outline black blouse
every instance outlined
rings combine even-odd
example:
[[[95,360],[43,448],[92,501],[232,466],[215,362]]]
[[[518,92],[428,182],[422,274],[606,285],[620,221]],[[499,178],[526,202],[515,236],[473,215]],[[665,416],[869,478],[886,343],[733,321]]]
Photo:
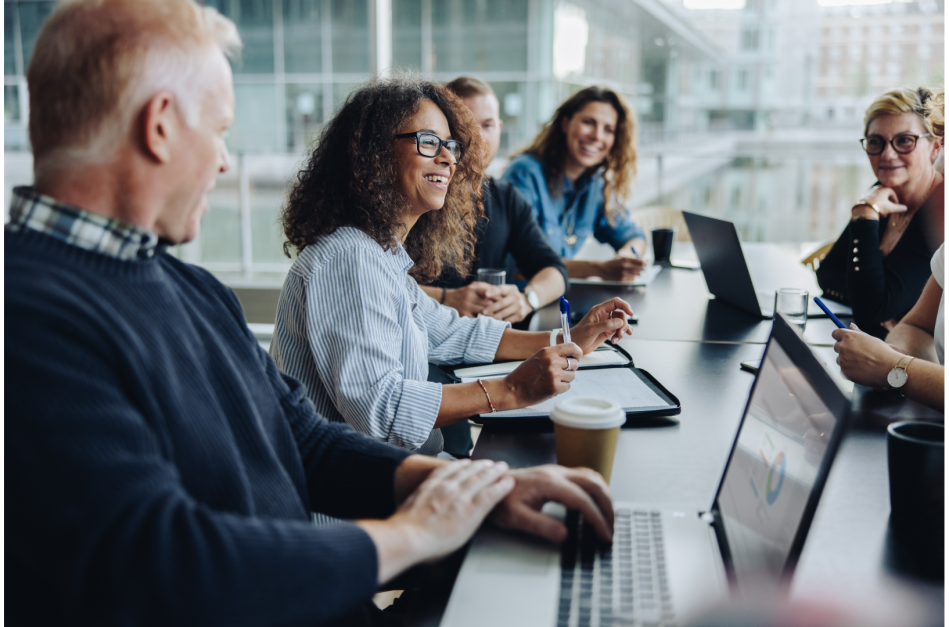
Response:
[[[479,267],[504,268],[509,254],[513,257],[521,273],[529,280],[541,270],[547,267],[554,267],[564,276],[565,285],[569,285],[566,267],[562,259],[550,245],[544,233],[539,227],[530,204],[510,182],[486,177],[482,192],[485,213],[476,227],[477,242],[471,276],[463,277],[452,271],[447,271],[431,284],[437,287],[458,288],[468,284],[475,278],[474,274]],[[514,276],[508,276],[508,282],[513,283]]]
[[[887,332],[882,323],[895,317],[901,318],[914,306],[931,274],[930,261],[935,249],[927,235],[926,206],[916,213],[892,251],[884,257],[879,247],[887,226],[887,220],[876,221],[860,218],[850,222],[817,270],[818,283],[826,296],[849,305],[853,310],[855,323],[868,334],[883,338]]]

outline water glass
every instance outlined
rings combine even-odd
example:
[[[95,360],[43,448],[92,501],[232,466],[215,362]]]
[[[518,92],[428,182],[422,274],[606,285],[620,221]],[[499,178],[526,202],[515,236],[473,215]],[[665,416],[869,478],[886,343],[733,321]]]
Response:
[[[477,277],[478,281],[492,285],[503,285],[506,281],[506,272],[504,269],[492,268],[479,268],[477,272]]]
[[[776,316],[779,313],[784,315],[791,324],[799,328],[801,334],[803,334],[806,326],[809,294],[806,290],[794,288],[781,288],[776,291],[774,312]]]

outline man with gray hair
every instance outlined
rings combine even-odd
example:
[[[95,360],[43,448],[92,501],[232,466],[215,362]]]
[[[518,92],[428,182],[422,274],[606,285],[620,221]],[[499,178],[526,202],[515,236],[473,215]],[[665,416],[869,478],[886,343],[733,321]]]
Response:
[[[7,547],[6,618],[11,624],[346,624],[386,624],[387,618],[368,601],[379,587],[413,565],[443,556],[464,544],[485,518],[560,542],[566,535],[562,524],[539,513],[544,501],[555,500],[581,510],[605,539],[611,536],[612,512],[605,484],[596,472],[551,467],[510,472],[503,463],[436,460],[393,449],[316,415],[299,382],[282,375],[248,330],[234,295],[205,271],[174,259],[166,247],[195,239],[217,174],[230,166],[223,135],[233,121],[234,99],[228,55],[240,45],[233,23],[189,0],[71,0],[61,3],[42,28],[28,72],[35,186],[16,188],[5,233]],[[317,528],[309,521],[313,511],[355,521]]]

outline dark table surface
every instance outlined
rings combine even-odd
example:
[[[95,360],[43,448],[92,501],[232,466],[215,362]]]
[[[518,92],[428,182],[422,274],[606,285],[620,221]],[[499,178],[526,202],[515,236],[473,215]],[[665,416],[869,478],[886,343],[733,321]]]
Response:
[[[664,268],[648,287],[632,287],[622,288],[587,285],[571,285],[569,297],[572,310],[579,313],[587,311],[593,306],[614,297],[619,297],[627,301],[640,319],[634,330],[634,337],[653,340],[766,343],[770,334],[771,322],[714,299],[709,293],[701,271],[670,268]],[[830,334],[836,326],[827,318],[810,318],[806,326],[805,339],[810,343],[833,344]],[[559,326],[559,311],[553,306],[538,311],[531,323],[531,329],[548,330]],[[841,318],[846,324],[851,319]]]
[[[618,443],[611,487],[614,499],[706,509],[711,504],[754,378],[739,368],[740,361],[760,359],[772,322],[757,319],[709,298],[701,272],[664,269],[648,288],[611,290],[576,286],[570,293],[573,306],[586,308],[617,294],[630,302],[640,319],[632,337],[623,340],[622,346],[632,354],[637,366],[650,372],[682,402],[679,426],[623,429]],[[909,557],[890,531],[885,425],[896,419],[944,420],[942,414],[907,400],[858,387],[853,392],[854,420],[835,460],[794,578],[792,594],[810,598],[829,594],[862,595],[908,591],[917,600],[943,615],[943,582],[920,568],[918,551]],[[482,429],[473,457],[508,461],[515,468],[555,462],[553,433],[516,433],[492,426]],[[836,366],[829,336],[833,326],[827,319],[809,319],[805,337],[832,374],[848,389]],[[560,324],[548,307],[531,327],[546,329]],[[424,624],[437,624],[437,601]],[[924,558],[941,565],[943,557],[927,554]]]

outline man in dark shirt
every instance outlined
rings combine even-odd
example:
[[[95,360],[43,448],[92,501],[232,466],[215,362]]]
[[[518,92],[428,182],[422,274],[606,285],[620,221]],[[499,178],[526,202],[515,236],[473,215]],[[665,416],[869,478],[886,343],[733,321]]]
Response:
[[[477,227],[477,241],[472,272],[480,268],[504,268],[509,254],[513,257],[518,269],[528,281],[524,291],[519,291],[513,282],[500,286],[493,286],[454,274],[443,275],[430,286],[422,286],[423,290],[438,301],[456,309],[463,316],[475,316],[482,314],[514,323],[522,321],[534,310],[555,300],[565,292],[567,273],[564,262],[549,244],[538,224],[529,204],[509,182],[486,177],[483,189],[484,214]],[[458,95],[472,112],[490,149],[489,163],[499,151],[501,126],[498,99],[489,85],[478,79],[462,76],[448,83],[446,87]]]
[[[567,529],[538,510],[550,499],[581,510],[605,540],[612,536],[612,511],[605,483],[594,471],[551,466],[509,471],[503,463],[439,460],[398,450],[317,416],[300,382],[281,374],[250,333],[234,295],[206,271],[174,258],[168,247],[197,238],[216,176],[231,165],[223,134],[234,120],[234,95],[227,53],[240,45],[233,22],[189,0],[76,0],[59,4],[39,34],[28,71],[35,186],[15,190],[5,234],[5,323],[6,446],[7,572],[5,619],[17,625],[381,625],[390,623],[370,600],[379,587],[413,565],[436,559],[463,545],[487,516],[500,525],[532,531],[556,542],[565,539]],[[311,523],[312,511],[352,520],[319,528]]]

